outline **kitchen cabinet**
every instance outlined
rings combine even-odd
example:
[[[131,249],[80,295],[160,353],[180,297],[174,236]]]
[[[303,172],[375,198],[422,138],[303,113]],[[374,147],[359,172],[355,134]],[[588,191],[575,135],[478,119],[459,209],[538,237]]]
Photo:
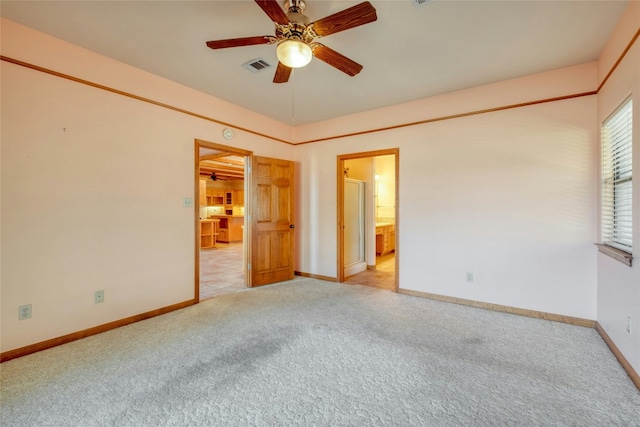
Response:
[[[395,226],[392,224],[382,224],[376,226],[376,255],[385,255],[395,250]]]
[[[226,209],[231,209],[233,206],[233,192],[232,190],[228,190],[226,191],[225,192],[225,197],[224,204]]]
[[[207,219],[200,221],[200,248],[202,249],[215,247],[216,243],[219,233],[219,227],[220,219]]]
[[[218,241],[225,243],[228,243],[229,241],[229,232],[228,228],[221,228],[218,237]]]
[[[234,190],[233,193],[233,205],[236,206],[244,206],[244,190]]]
[[[220,220],[219,231],[217,241],[225,243],[241,241],[243,240],[244,223],[244,216],[239,216],[225,215],[223,216],[215,216]]]
[[[214,206],[223,205],[224,203],[224,197],[225,193],[224,190],[218,189],[207,189],[206,191],[207,205],[210,206]]]
[[[243,241],[244,223],[244,217],[233,217],[232,221],[229,228],[229,234],[230,232],[229,239],[231,241]]]

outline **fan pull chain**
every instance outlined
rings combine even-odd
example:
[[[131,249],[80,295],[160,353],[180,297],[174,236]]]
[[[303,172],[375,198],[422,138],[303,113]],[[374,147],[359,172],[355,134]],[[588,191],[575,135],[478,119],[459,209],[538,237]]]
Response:
[[[295,79],[296,73],[294,68],[292,71],[291,86],[292,90],[291,91],[291,124],[295,126]]]

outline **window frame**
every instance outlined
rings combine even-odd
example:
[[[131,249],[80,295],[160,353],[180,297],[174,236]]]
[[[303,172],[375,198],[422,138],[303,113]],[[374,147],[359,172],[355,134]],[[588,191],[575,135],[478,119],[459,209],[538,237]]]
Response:
[[[600,212],[599,225],[601,243],[595,243],[601,252],[631,267],[633,256],[633,187],[632,183],[633,173],[633,102],[631,94],[602,122],[600,129]],[[607,135],[620,131],[624,131],[624,136],[616,138],[607,139]],[[630,117],[618,115],[628,109]],[[616,200],[617,194],[622,194],[620,201]],[[624,120],[623,126],[618,124]]]

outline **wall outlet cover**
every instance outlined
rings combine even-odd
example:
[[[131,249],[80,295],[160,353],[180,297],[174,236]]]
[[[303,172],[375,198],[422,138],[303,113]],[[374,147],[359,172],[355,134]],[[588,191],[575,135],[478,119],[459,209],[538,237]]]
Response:
[[[100,303],[104,302],[104,291],[102,290],[98,290],[100,291],[96,291],[94,295],[94,303]]]
[[[19,306],[19,313],[18,319],[21,320],[25,320],[31,318],[32,314],[32,304],[28,304],[26,305]]]

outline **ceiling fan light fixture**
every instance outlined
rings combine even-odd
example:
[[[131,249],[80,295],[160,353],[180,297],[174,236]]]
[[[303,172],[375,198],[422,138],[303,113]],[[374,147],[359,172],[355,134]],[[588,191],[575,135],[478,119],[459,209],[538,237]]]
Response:
[[[278,60],[287,67],[294,68],[300,68],[306,66],[311,60],[313,55],[311,47],[303,41],[292,39],[282,41],[278,44],[276,52]]]

